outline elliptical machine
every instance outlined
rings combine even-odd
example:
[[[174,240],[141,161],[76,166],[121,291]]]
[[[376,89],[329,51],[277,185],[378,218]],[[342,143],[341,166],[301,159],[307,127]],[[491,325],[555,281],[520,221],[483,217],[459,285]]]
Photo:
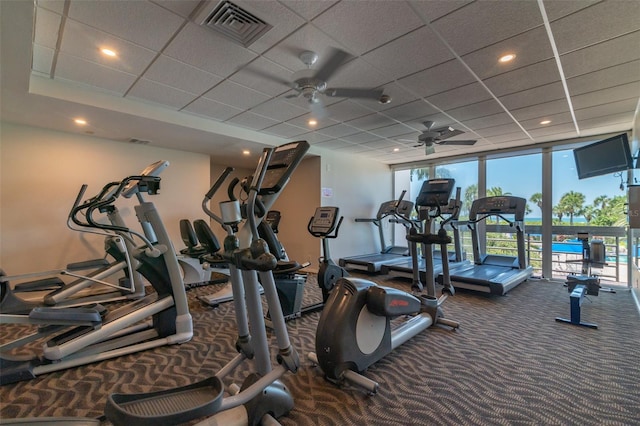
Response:
[[[359,374],[364,370],[419,333],[435,324],[447,325],[455,330],[460,326],[457,322],[445,319],[441,306],[449,295],[453,295],[454,291],[450,283],[446,281],[441,298],[435,296],[435,280],[426,281],[427,294],[413,295],[398,289],[380,286],[368,280],[357,278],[340,278],[325,305],[319,321],[316,334],[316,353],[309,353],[309,358],[321,367],[327,380],[339,385],[346,380],[363,388],[371,394],[376,394],[379,384]],[[425,192],[425,204],[440,205],[444,199],[447,203],[453,186],[444,187],[436,186],[432,192]],[[424,227],[426,233],[407,237],[428,245],[436,243],[442,245],[446,254],[446,245],[451,239],[442,235],[432,235],[428,227]],[[391,319],[403,316],[407,318],[403,323],[392,329]],[[426,270],[433,269],[433,262],[427,259]],[[448,262],[443,262],[443,270],[448,276]],[[446,193],[441,192],[448,189]]]

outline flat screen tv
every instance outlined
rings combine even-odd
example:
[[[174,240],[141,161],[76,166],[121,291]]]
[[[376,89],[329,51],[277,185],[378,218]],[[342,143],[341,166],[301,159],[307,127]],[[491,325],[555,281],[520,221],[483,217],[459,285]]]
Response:
[[[582,147],[573,150],[579,180],[581,179],[613,173],[633,168],[633,162],[626,132],[622,134]]]

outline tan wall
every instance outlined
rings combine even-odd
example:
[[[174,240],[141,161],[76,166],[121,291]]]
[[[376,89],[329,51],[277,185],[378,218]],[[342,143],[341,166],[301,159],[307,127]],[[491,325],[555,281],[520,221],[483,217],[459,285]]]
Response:
[[[69,230],[66,225],[68,213],[82,184],[89,184],[85,198],[96,193],[108,182],[118,180],[141,171],[149,164],[158,160],[168,160],[171,164],[162,174],[160,195],[146,198],[155,203],[177,250],[183,247],[179,231],[179,220],[184,217],[192,217],[200,214],[201,201],[209,183],[209,156],[154,147],[121,143],[82,135],[70,134],[17,125],[2,123],[0,130],[0,265],[8,275],[61,268],[70,262],[104,257],[102,237],[83,234]],[[128,226],[140,230],[133,209],[134,200],[122,200],[118,204]]]

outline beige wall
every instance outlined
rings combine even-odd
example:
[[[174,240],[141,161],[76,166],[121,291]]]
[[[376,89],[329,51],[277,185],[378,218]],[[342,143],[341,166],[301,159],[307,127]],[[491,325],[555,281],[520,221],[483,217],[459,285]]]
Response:
[[[104,184],[138,173],[149,164],[158,160],[168,160],[171,164],[162,174],[161,191],[159,195],[146,198],[155,203],[178,251],[183,245],[179,231],[179,220],[184,217],[199,217],[201,201],[208,188],[209,178],[209,156],[141,145],[126,144],[82,135],[70,134],[17,125],[2,123],[0,130],[0,265],[8,275],[60,268],[71,262],[104,256],[102,237],[83,234],[69,230],[66,225],[68,213],[82,184],[89,184],[85,198],[98,192]],[[135,229],[140,230],[133,211],[133,200],[122,200],[118,205],[128,225]]]
[[[87,136],[57,132],[18,125],[2,123],[0,131],[0,265],[8,275],[62,268],[68,263],[103,256],[102,238],[71,231],[66,226],[67,215],[82,183],[89,184],[87,195],[93,195],[106,183],[137,173],[149,164],[160,159],[169,160],[171,164],[162,174],[161,193],[151,198],[158,208],[177,250],[183,248],[178,222],[183,218],[193,220],[206,217],[201,208],[203,196],[225,167],[204,155],[147,146],[126,144]],[[373,217],[382,202],[392,198],[392,175],[388,166],[348,155],[325,151],[321,157],[311,155],[301,163],[273,208],[282,211],[279,237],[291,259],[312,264],[309,270],[317,270],[321,247],[320,241],[307,233],[307,223],[318,206],[336,205],[345,218],[338,239],[331,241],[331,254],[335,261],[340,257],[377,251],[379,246],[374,226],[354,222],[355,217]],[[124,200],[118,205],[127,223],[135,229],[140,229],[134,215],[131,200]],[[226,198],[226,184],[209,205],[214,212],[219,213],[218,203]],[[211,223],[212,229],[222,244],[225,234],[217,224]],[[252,174],[253,170],[236,169],[232,176],[244,177]],[[320,188],[331,188],[332,196],[322,196]]]

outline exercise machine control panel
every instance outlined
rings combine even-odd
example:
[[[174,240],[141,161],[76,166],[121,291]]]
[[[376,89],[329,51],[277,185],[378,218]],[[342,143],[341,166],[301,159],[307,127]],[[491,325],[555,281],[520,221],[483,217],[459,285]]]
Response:
[[[278,193],[286,184],[291,175],[310,147],[309,143],[305,141],[297,141],[277,147],[272,154],[259,192],[260,195],[264,195]]]
[[[338,222],[339,208],[337,207],[317,207],[315,213],[308,225],[308,229],[311,234],[318,237],[322,236],[326,236],[334,231]]]
[[[526,199],[512,196],[496,196],[478,199],[473,202],[469,216],[470,221],[476,220],[477,215],[509,214],[513,214],[516,221],[523,221],[524,219],[526,208]]]
[[[435,207],[440,207],[447,206],[453,189],[455,185],[455,179],[433,179],[425,181],[422,186],[416,201],[416,206]]]

